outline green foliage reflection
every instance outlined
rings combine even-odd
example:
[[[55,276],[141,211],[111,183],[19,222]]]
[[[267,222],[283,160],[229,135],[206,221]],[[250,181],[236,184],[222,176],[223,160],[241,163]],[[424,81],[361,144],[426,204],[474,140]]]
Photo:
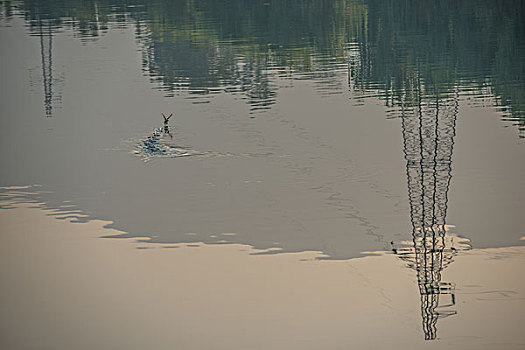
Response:
[[[211,94],[224,91],[241,94],[255,107],[269,107],[277,97],[276,77],[317,79],[349,79],[349,85],[357,94],[378,96],[391,106],[406,104],[415,78],[422,83],[422,94],[434,97],[446,96],[458,90],[462,94],[489,98],[504,111],[504,117],[519,125],[522,133],[525,127],[525,0],[492,1],[414,0],[395,1],[391,0],[159,0],[26,0],[20,3],[2,2],[2,17],[13,16],[15,6],[36,33],[43,20],[56,28],[71,28],[84,39],[96,38],[115,25],[135,25],[138,40],[144,45],[144,70],[169,93],[183,90],[198,94]]]

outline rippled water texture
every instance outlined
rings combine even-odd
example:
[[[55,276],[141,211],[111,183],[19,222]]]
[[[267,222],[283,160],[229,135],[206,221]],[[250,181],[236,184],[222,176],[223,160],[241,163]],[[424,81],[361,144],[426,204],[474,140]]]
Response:
[[[429,341],[438,339],[438,319],[457,315],[456,286],[462,282],[444,279],[441,274],[465,254],[477,255],[480,249],[510,249],[520,258],[525,240],[522,215],[525,193],[525,1],[408,1],[368,0],[300,1],[116,0],[0,1],[1,88],[0,149],[0,210],[15,210],[24,203],[35,203],[60,219],[86,223],[98,219],[116,231],[107,237],[140,239],[143,248],[188,245],[250,247],[252,255],[316,254],[314,260],[344,261],[389,252],[409,270],[420,296],[421,326],[416,337]],[[519,349],[523,339],[512,342]]]

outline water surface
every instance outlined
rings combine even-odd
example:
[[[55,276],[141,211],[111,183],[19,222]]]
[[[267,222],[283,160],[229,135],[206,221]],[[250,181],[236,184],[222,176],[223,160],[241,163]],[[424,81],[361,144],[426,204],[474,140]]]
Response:
[[[445,281],[440,274],[461,253],[471,249],[519,246],[525,242],[521,213],[525,196],[524,134],[525,120],[525,2],[453,1],[298,1],[101,1],[3,1],[0,23],[1,59],[0,186],[31,186],[29,190],[5,190],[4,196],[41,204],[62,216],[84,222],[102,218],[121,233],[115,237],[140,239],[151,244],[239,244],[253,247],[257,254],[319,252],[317,259],[344,260],[385,251],[394,252],[413,269],[421,300],[424,340],[437,339],[436,318],[456,313],[447,309],[438,312],[440,302],[454,295],[454,281]],[[162,113],[174,113],[168,134],[162,132]]]

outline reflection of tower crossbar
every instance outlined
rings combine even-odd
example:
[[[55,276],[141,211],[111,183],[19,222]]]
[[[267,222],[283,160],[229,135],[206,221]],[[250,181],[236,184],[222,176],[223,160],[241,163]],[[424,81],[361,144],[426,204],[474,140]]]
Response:
[[[417,271],[418,283],[421,299],[421,312],[423,320],[423,329],[427,340],[435,339],[437,334],[436,325],[438,318],[455,314],[455,311],[448,311],[444,308],[454,306],[454,284],[441,281],[441,271],[449,264],[453,257],[452,250],[446,249],[445,232],[445,220],[448,200],[447,195],[451,177],[451,160],[454,140],[456,119],[458,111],[458,95],[428,99],[422,97],[421,84],[418,80],[413,92],[403,107],[402,125],[405,155],[412,227],[413,248],[401,251],[401,257],[409,261],[412,267]],[[439,298],[443,295],[449,295],[451,300],[446,304]]]
[[[40,19],[39,24],[39,31],[41,51],[42,69],[43,82],[44,92],[44,103],[45,113],[46,117],[52,117],[52,104],[53,94],[52,85],[53,81],[52,60],[52,31],[51,24],[52,23],[48,22],[44,32],[44,25]]]

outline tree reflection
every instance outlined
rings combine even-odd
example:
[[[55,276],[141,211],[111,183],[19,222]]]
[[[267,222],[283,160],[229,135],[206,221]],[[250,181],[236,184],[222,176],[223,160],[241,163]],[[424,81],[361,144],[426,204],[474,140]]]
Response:
[[[341,92],[343,87],[335,82],[348,78],[351,88],[365,96],[372,95],[385,100],[388,105],[399,103],[407,77],[417,72],[430,87],[449,92],[458,86],[460,95],[493,98],[492,103],[501,107],[505,119],[514,122],[522,132],[525,126],[525,25],[522,16],[525,11],[525,0],[510,0],[506,2],[434,0],[418,1],[370,0],[304,1],[298,0],[256,1],[230,0],[219,1],[155,0],[146,1],[130,0],[69,1],[59,0],[24,0],[22,9],[31,26],[38,31],[39,19],[51,19],[56,27],[70,27],[84,38],[95,38],[106,31],[111,24],[133,24],[144,49],[143,69],[169,96],[181,91],[200,96],[226,92],[240,95],[254,108],[269,108],[277,99],[279,87],[278,78],[307,79],[323,82],[322,87]],[[348,75],[340,69],[348,64],[350,68]],[[6,7],[5,13],[13,11]]]
[[[525,22],[522,17],[525,12],[525,0],[515,0],[497,3],[490,1],[466,1],[458,2],[446,0],[432,1],[407,0],[402,2],[391,0],[366,0],[368,14],[365,35],[360,35],[350,66],[351,88],[364,96],[372,95],[381,97],[389,107],[402,105],[407,85],[413,75],[417,75],[425,82],[423,94],[453,93],[457,87],[460,95],[475,105],[484,99],[496,98],[491,103],[501,107],[505,119],[511,121],[519,127],[522,138],[525,130],[525,32]]]

